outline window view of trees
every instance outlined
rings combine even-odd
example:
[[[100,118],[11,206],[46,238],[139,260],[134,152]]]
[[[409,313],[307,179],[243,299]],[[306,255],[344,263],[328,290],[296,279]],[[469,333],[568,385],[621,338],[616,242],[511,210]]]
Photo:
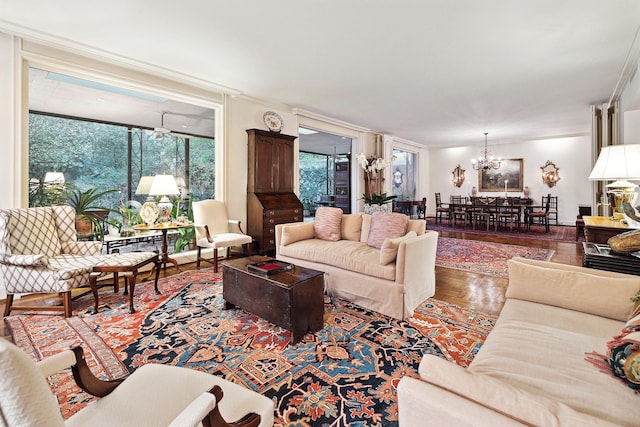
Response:
[[[321,196],[325,195],[332,194],[333,186],[330,181],[329,175],[332,174],[333,166],[329,160],[330,156],[303,152],[299,152],[300,176],[300,199],[303,205],[305,211],[305,215],[314,216],[319,202],[321,200]]]
[[[162,174],[174,175],[183,193],[183,206],[185,210],[190,196],[195,200],[215,197],[215,139],[196,137],[186,138],[167,135],[155,140],[151,131],[133,127],[37,113],[29,113],[29,167],[30,189],[29,206],[40,206],[65,203],[63,188],[73,188],[84,191],[92,188],[99,192],[114,190],[100,198],[99,205],[115,209],[132,199],[142,203],[147,199],[147,195],[134,195],[141,177]],[[58,172],[58,181],[52,184],[44,182],[48,172]],[[64,176],[64,186],[60,179]]]

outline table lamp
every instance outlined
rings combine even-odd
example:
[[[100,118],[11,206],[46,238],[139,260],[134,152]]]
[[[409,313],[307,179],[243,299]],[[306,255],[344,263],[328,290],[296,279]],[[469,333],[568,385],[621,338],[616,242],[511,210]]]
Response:
[[[147,195],[147,201],[151,201],[149,200],[152,199],[151,195],[149,194],[154,178],[154,176],[142,176],[139,181],[138,185],[135,191],[136,196],[137,195]]]
[[[589,177],[590,180],[609,181],[616,181],[607,185],[608,193],[614,201],[613,205],[614,217],[620,219],[624,217],[624,210],[622,202],[626,200],[633,206],[637,196],[635,190],[637,186],[628,180],[640,180],[640,144],[620,144],[603,147],[592,171]]]
[[[173,206],[168,196],[171,195],[178,195],[180,192],[173,175],[156,175],[154,178],[149,191],[149,195],[154,196],[161,196],[160,202],[157,205],[160,217],[162,222],[168,222]]]

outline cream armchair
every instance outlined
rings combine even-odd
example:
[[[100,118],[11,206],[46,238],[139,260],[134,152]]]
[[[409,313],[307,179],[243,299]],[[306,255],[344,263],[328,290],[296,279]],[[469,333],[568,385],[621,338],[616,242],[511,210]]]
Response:
[[[224,202],[208,199],[203,201],[195,202],[192,205],[197,248],[197,268],[202,260],[213,263],[216,273],[218,270],[218,249],[223,248],[228,248],[234,246],[243,246],[248,254],[251,255],[251,247],[252,237],[245,234],[241,228],[239,220],[229,220],[226,206]],[[213,259],[211,260],[202,257],[201,252],[203,248],[213,248]]]
[[[220,426],[265,427],[274,425],[274,405],[271,400],[253,391],[210,374],[186,368],[155,364],[148,364],[139,368],[125,379],[104,381],[93,376],[86,363],[81,346],[66,350],[37,363],[12,343],[0,338],[0,425],[9,427],[18,426],[110,426],[127,427],[163,426],[180,427],[201,425],[216,427]],[[69,367],[72,369],[74,378],[81,389],[99,398],[64,421],[57,402],[45,378]],[[239,420],[228,424],[225,419]]]

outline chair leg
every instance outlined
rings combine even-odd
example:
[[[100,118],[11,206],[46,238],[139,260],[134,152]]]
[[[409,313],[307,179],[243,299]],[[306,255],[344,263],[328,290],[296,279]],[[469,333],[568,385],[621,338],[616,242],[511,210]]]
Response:
[[[200,267],[201,257],[201,248],[199,245],[197,248],[197,256],[196,267],[198,268]]]
[[[62,293],[63,298],[64,314],[65,318],[71,317],[72,315],[72,304],[71,291],[67,291]]]
[[[4,314],[4,317],[8,316],[10,313],[12,304],[13,304],[14,295],[12,294],[7,294],[6,298]]]
[[[215,247],[213,251],[214,265],[214,272],[218,273],[218,249],[216,248]]]

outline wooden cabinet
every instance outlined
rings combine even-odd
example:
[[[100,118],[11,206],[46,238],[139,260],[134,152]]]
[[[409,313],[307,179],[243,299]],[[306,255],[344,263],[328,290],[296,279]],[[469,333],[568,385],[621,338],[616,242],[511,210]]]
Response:
[[[262,253],[275,250],[275,225],[285,223],[298,222],[303,220],[303,208],[302,204],[294,193],[249,193],[247,203],[248,214],[247,219],[247,227],[248,233],[258,242],[258,250]]]
[[[351,213],[350,208],[350,157],[346,157],[337,160],[334,164],[334,206],[342,209],[345,214]]]
[[[293,191],[294,173],[294,142],[297,137],[256,129],[248,129],[248,165],[247,230],[257,243],[259,252],[263,253],[275,250],[275,224],[303,221],[303,205]]]
[[[276,193],[293,192],[294,162],[294,142],[297,137],[256,129],[247,130],[249,140],[248,151],[249,158],[248,163],[248,193]]]

